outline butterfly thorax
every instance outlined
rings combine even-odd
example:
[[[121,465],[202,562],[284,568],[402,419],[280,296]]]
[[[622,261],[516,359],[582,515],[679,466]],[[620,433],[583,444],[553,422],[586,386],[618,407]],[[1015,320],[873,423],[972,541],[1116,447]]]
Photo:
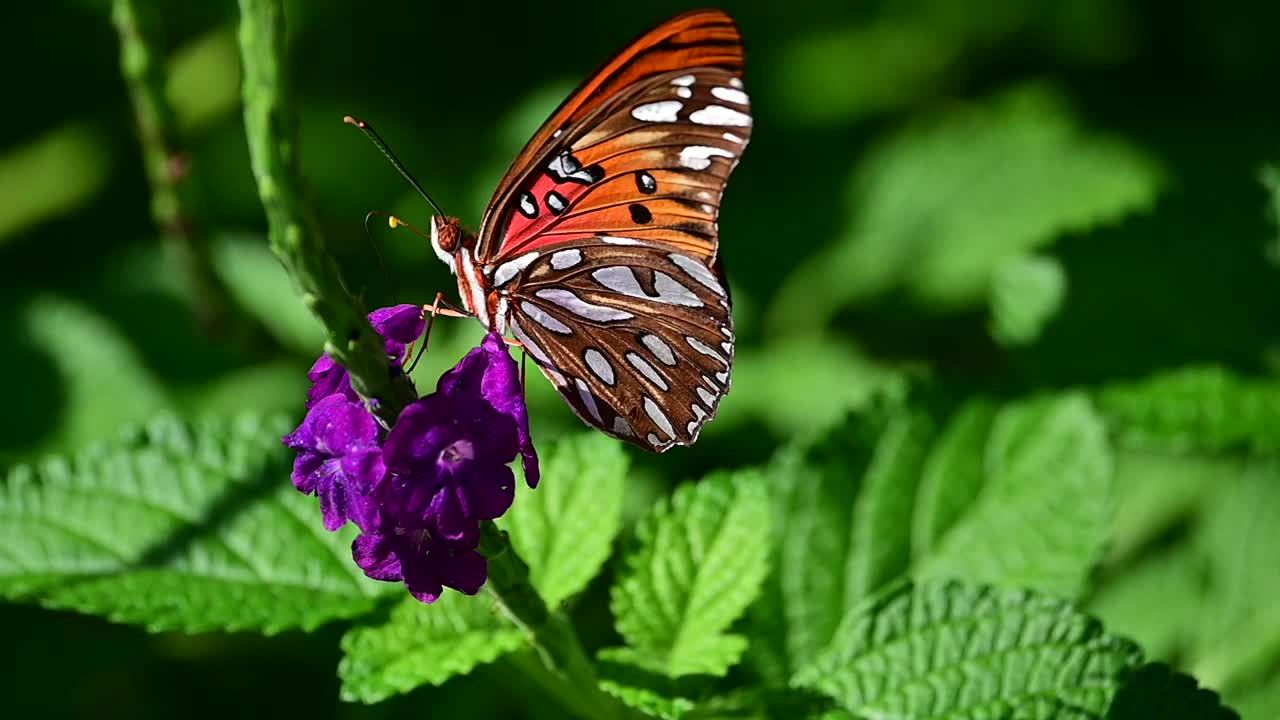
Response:
[[[457,277],[459,294],[466,309],[489,330],[504,333],[506,328],[505,318],[506,310],[499,294],[494,292],[491,268],[481,267],[476,259],[477,236],[461,228],[458,218],[444,217],[432,219],[432,246],[437,255]]]

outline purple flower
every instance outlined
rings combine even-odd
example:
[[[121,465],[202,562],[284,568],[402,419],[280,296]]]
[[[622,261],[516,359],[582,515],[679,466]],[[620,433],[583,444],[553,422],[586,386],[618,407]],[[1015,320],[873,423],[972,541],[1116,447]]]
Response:
[[[401,414],[383,446],[388,475],[384,509],[404,528],[421,528],[436,524],[445,538],[456,539],[478,521],[489,520],[502,516],[513,501],[515,478],[509,464],[521,454],[528,484],[533,487],[538,481],[537,457],[529,438],[528,421],[516,367],[498,334],[490,334],[453,369],[440,378],[437,392],[410,405]]]
[[[283,438],[285,445],[297,451],[292,477],[295,487],[303,493],[317,495],[320,500],[324,525],[329,531],[338,530],[349,518],[364,530],[372,529],[378,525],[378,507],[372,495],[385,473],[379,439],[381,427],[360,403],[349,400],[345,395],[339,393],[330,395],[316,403],[296,430]]]
[[[475,550],[478,537],[451,542],[427,529],[408,530],[401,528],[390,528],[360,535],[353,544],[353,558],[369,578],[386,581],[403,581],[412,595],[422,602],[432,603],[443,593],[443,587],[449,587],[469,595],[475,595],[487,579],[487,561]]]
[[[407,345],[421,336],[425,328],[425,319],[421,305],[403,304],[375,310],[367,316],[375,331],[384,338],[384,347],[389,358],[397,365],[403,365]],[[351,387],[347,372],[325,353],[314,363],[307,376],[314,383],[308,395],[307,408],[331,394],[340,393],[352,401],[358,401],[359,397]]]

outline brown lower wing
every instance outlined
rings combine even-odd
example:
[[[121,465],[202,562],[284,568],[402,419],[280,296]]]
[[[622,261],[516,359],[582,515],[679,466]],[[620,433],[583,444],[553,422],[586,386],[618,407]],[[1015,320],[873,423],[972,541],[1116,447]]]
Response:
[[[734,339],[727,289],[703,261],[669,247],[629,242],[627,238],[594,238],[546,248],[517,284],[507,290],[511,331],[577,414],[589,425],[650,451],[661,452],[676,444],[691,444],[705,422],[715,416],[720,400],[729,391]]]

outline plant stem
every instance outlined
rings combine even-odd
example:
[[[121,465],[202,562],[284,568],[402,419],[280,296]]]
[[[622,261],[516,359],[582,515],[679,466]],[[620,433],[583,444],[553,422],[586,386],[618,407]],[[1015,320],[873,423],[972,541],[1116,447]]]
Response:
[[[182,149],[174,113],[165,95],[166,74],[160,34],[160,24],[156,8],[138,0],[113,0],[112,18],[120,40],[122,73],[130,95],[145,167],[151,190],[151,215],[163,239],[171,249],[193,293],[193,306],[199,322],[207,334],[219,335],[227,330],[228,315],[236,309],[226,288],[213,270],[207,238],[200,230],[192,212],[194,190],[187,181],[190,174],[189,157]]]
[[[574,703],[565,706],[588,718],[604,720],[625,716],[625,708],[616,700],[599,689],[594,667],[582,646],[571,623],[561,612],[549,610],[531,582],[528,567],[512,547],[506,533],[491,522],[482,523],[482,536],[479,552],[487,558],[489,577],[485,587],[505,615],[514,623],[528,633],[532,645],[543,667],[554,679],[556,683],[542,682],[551,696],[563,698],[567,691],[556,684],[568,684],[570,698],[576,695]],[[539,679],[532,673],[528,673],[532,679]]]
[[[416,396],[410,379],[388,362],[382,339],[371,328],[361,301],[346,290],[335,261],[325,250],[316,219],[306,199],[296,146],[296,118],[288,97],[284,13],[280,0],[239,0],[241,19],[238,33],[244,74],[243,87],[244,117],[253,170],[269,225],[270,245],[302,293],[304,301],[320,321],[326,333],[325,351],[349,373],[354,389],[365,398],[370,410],[389,428],[405,406]]]

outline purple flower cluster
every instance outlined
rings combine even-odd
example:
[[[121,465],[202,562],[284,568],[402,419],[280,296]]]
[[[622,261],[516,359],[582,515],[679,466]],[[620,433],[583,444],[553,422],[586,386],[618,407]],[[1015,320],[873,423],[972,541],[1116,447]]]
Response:
[[[319,497],[325,528],[336,531],[350,519],[363,531],[353,544],[353,558],[371,579],[401,582],[422,602],[434,602],[446,587],[474,595],[487,579],[487,562],[477,551],[481,522],[499,517],[511,506],[516,481],[510,463],[520,454],[527,483],[536,487],[539,471],[517,369],[500,335],[491,334],[440,379],[436,391],[406,407],[389,433],[384,431],[351,387],[346,371],[325,355],[318,360],[308,375],[314,383],[307,400],[308,414],[298,429],[283,438],[284,444],[297,451],[292,480],[299,491]],[[402,305],[374,311],[369,320],[385,341],[389,361],[398,367],[405,359],[406,347],[422,334],[425,322],[420,306]]]

